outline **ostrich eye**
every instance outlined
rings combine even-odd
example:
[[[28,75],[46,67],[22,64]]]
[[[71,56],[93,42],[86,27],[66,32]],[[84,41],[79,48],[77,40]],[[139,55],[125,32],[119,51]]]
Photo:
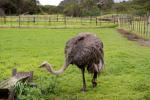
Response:
[[[42,68],[46,66],[46,63],[42,63],[40,66],[40,68]]]
[[[43,63],[42,65],[43,67],[47,65],[47,63]]]

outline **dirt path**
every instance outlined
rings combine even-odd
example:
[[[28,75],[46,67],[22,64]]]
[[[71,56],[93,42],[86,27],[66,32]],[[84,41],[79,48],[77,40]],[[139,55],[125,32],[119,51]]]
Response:
[[[117,31],[120,33],[126,38],[131,41],[136,41],[137,42],[142,46],[149,46],[150,48],[150,40],[147,40],[143,38],[138,36],[135,34],[130,33],[127,31],[123,29],[118,29]]]

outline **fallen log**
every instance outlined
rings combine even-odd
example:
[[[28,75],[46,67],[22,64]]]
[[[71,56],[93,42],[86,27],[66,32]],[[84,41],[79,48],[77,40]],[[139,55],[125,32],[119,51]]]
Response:
[[[29,72],[17,72],[17,69],[13,69],[12,72],[12,77],[9,78],[0,82],[0,99],[2,99],[15,100],[15,95],[16,97],[14,87],[17,83],[18,82],[28,82],[26,83],[32,82],[33,75],[33,71]]]

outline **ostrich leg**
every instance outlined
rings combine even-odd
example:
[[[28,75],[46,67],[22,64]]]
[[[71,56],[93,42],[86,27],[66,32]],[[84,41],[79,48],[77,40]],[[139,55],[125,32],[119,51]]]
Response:
[[[85,70],[85,68],[83,68],[81,69],[82,73],[83,83],[83,88],[80,90],[84,92],[86,91],[86,83],[84,74]]]
[[[92,81],[93,87],[96,87],[97,85],[96,78],[97,80],[97,72],[94,72],[94,73]]]

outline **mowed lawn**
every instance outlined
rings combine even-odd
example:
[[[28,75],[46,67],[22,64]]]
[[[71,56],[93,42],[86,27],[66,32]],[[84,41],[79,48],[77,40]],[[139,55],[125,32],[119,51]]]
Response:
[[[34,89],[30,88],[26,94],[21,97],[24,100],[49,100],[53,99],[60,100],[150,100],[150,47],[145,47],[139,45],[135,42],[128,41],[127,39],[122,37],[114,28],[103,28],[99,29],[0,29],[0,80],[6,79],[11,76],[11,70],[16,67],[20,71],[27,71],[34,70],[34,81],[38,87]],[[85,93],[80,92],[82,85],[82,77],[81,72],[75,65],[70,65],[68,69],[62,74],[56,77],[56,76],[50,74],[46,71],[42,69],[38,68],[41,63],[46,60],[53,65],[54,69],[59,69],[63,65],[64,59],[64,49],[66,41],[80,32],[91,32],[97,34],[101,39],[104,43],[105,61],[105,68],[102,73],[98,78],[98,86],[93,89],[91,82],[92,76],[86,71],[87,92]]]

